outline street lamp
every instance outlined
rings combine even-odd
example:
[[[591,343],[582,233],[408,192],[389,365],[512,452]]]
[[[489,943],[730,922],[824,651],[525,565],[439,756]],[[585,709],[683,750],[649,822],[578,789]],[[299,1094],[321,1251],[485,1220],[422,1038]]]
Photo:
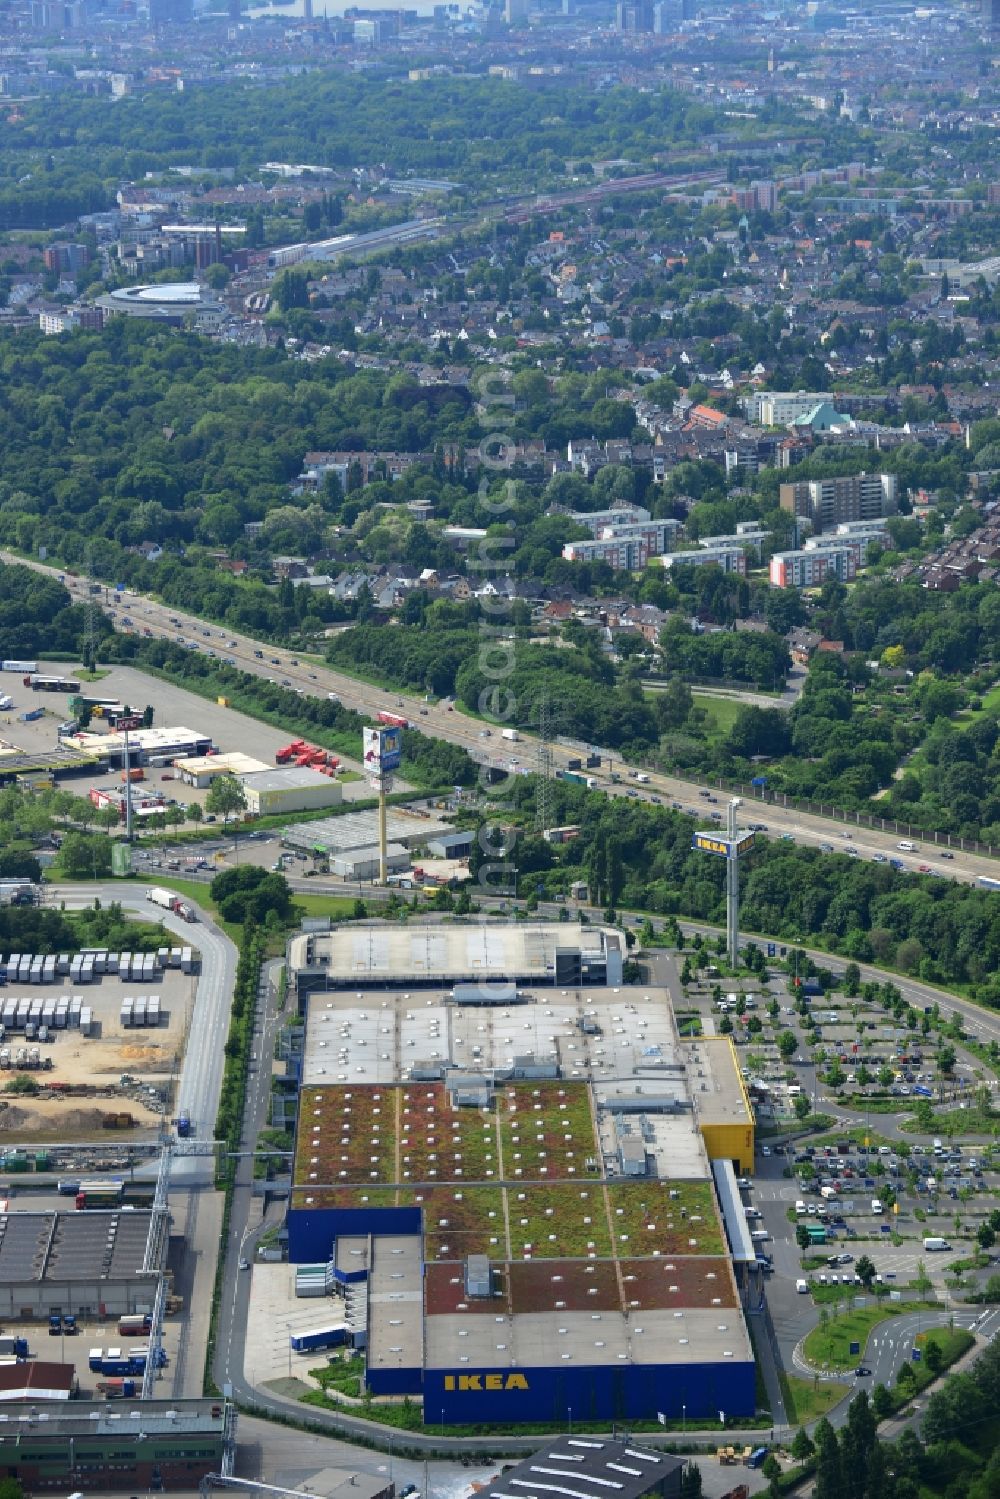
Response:
[[[686,1432],[686,1403],[682,1403],[682,1431]]]

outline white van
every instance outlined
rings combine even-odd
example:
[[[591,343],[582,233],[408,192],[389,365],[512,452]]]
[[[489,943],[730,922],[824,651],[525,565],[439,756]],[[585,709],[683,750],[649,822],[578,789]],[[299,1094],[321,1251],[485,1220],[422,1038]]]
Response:
[[[808,1294],[808,1285],[805,1279],[800,1278],[796,1280],[796,1292],[800,1294]]]
[[[873,1215],[881,1215],[884,1210],[881,1201],[877,1198],[873,1198],[871,1201],[871,1211]]]
[[[910,841],[904,840],[899,842],[897,846],[900,851],[907,852],[912,852],[916,851],[917,845]]]
[[[796,1084],[792,1084],[787,1087],[787,1093],[790,1098],[795,1098],[801,1095],[802,1090],[800,1085]]]
[[[802,1200],[797,1200],[795,1204],[795,1212],[798,1217],[806,1214],[807,1210],[805,1202]]]
[[[750,1234],[751,1240],[758,1242],[766,1241],[770,1237],[769,1232],[765,1229],[753,1229]]]

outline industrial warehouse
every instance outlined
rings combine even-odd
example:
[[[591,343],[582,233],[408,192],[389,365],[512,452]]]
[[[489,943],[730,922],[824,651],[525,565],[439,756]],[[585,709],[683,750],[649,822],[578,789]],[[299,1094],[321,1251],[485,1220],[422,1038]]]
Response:
[[[81,1318],[108,1318],[152,1311],[167,1252],[167,1226],[165,1216],[129,1207],[114,1211],[75,1211],[72,1201],[68,1212],[21,1212],[0,1214],[0,1318],[44,1321],[54,1310]]]
[[[366,1350],[366,1385],[373,1396],[421,1396],[425,1422],[521,1422],[614,1419],[749,1417],[755,1406],[754,1363],[742,1306],[759,1292],[756,1259],[734,1173],[752,1167],[755,1125],[732,1045],[726,1038],[681,1041],[666,992],[622,985],[623,935],[612,928],[486,924],[411,930],[374,926],[298,935],[289,943],[289,976],[305,1025],[293,1190],[287,1221],[289,1256],[304,1284],[318,1280],[339,1302],[326,1320],[341,1323],[338,1340]]]

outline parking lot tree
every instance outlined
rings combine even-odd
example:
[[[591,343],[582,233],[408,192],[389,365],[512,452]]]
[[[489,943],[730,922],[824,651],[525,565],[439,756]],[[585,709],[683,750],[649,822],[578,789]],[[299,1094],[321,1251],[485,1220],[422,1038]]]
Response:
[[[940,1047],[937,1054],[937,1063],[942,1074],[949,1075],[953,1072],[957,1059],[956,1049],[948,1043]]]
[[[888,1066],[884,1065],[878,1069],[877,1079],[880,1087],[884,1089],[890,1087],[893,1081],[893,1072]]]
[[[983,1222],[979,1227],[976,1234],[977,1240],[982,1249],[990,1249],[996,1242],[996,1234],[994,1230],[987,1222]]]
[[[807,1226],[801,1223],[796,1226],[795,1236],[797,1245],[803,1250],[808,1249],[810,1242],[810,1237]]]
[[[865,1287],[870,1288],[876,1273],[875,1264],[867,1254],[863,1254],[858,1259],[855,1265],[855,1272]]]
[[[760,1035],[763,1031],[763,1022],[760,1016],[752,1013],[746,1020],[746,1028],[748,1035]]]
[[[798,1044],[794,1033],[787,1028],[778,1033],[776,1041],[780,1055],[787,1062],[796,1051]]]
[[[845,1080],[845,1074],[839,1062],[835,1060],[830,1063],[826,1073],[826,1080],[829,1085],[834,1088],[838,1088],[842,1086]]]
[[[720,1033],[724,1035],[731,1035],[733,1032],[733,1023],[729,1015],[724,1015],[721,1020],[719,1026]]]

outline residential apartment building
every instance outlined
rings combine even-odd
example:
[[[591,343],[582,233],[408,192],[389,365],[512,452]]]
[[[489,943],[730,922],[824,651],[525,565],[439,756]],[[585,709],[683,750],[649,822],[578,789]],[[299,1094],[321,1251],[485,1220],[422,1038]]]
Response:
[[[897,512],[897,488],[895,475],[887,473],[862,474],[784,483],[779,486],[779,502],[782,509],[810,523],[815,534],[830,530],[845,522],[879,520]]]
[[[675,566],[699,566],[709,564],[719,565],[723,572],[745,575],[747,570],[746,555],[742,547],[728,546],[706,547],[695,550],[664,554],[660,559],[663,567],[669,570]]]
[[[569,518],[575,523],[588,529],[595,537],[603,534],[610,529],[616,531],[638,523],[651,521],[651,514],[649,510],[637,504],[626,504],[600,511],[586,512],[571,512]]]
[[[709,536],[699,538],[698,543],[701,547],[711,550],[751,549],[758,558],[762,545],[774,534],[752,522],[738,523],[735,534]]]
[[[817,406],[828,399],[826,393],[756,391],[745,397],[744,406],[749,423],[765,427],[787,426],[798,417],[808,414]]]
[[[569,561],[603,561],[618,569],[634,571],[644,568],[650,558],[662,555],[675,541],[681,529],[681,522],[672,519],[642,521],[630,524],[606,526],[593,540],[583,540],[566,543],[561,554]]]
[[[820,586],[829,576],[843,582],[851,581],[857,573],[857,546],[818,547],[774,554],[770,563],[770,584],[778,588],[799,588]]]

